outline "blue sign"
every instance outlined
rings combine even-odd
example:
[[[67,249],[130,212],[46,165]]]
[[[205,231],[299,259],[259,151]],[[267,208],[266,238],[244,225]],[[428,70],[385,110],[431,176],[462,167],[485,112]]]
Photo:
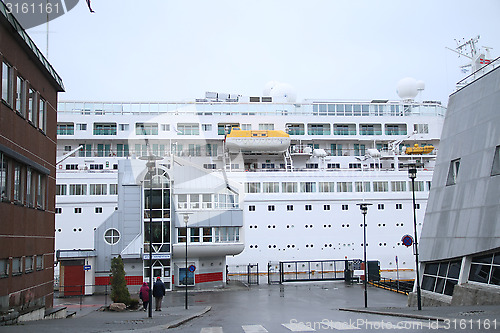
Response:
[[[196,266],[194,265],[190,265],[188,268],[188,269],[190,272],[194,272],[196,270]]]
[[[84,271],[88,271],[91,270],[91,265],[84,265]]]
[[[412,246],[413,245],[413,241],[414,241],[412,236],[410,235],[407,235],[403,236],[401,240],[403,244],[404,245],[408,247]]]

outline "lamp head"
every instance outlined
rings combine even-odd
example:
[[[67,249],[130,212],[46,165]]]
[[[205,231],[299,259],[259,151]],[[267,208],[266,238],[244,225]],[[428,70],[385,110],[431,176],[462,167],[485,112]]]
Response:
[[[362,214],[366,214],[368,209],[368,206],[373,205],[370,203],[358,203],[357,205],[359,206],[362,213]]]
[[[408,166],[408,175],[410,179],[415,179],[417,174],[417,170],[415,165],[413,164]]]

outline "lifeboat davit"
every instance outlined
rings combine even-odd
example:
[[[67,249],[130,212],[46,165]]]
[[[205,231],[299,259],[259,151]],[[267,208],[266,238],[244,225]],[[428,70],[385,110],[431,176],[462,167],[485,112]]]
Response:
[[[407,147],[405,150],[405,154],[412,155],[416,155],[429,154],[434,150],[434,146],[431,145],[425,146],[422,147],[417,144],[416,144],[412,147]]]
[[[255,152],[283,152],[289,148],[291,140],[289,134],[279,130],[260,130],[256,131],[246,130],[242,130],[237,127],[233,127],[230,133],[226,135],[225,141],[227,149],[231,152],[238,152],[242,151]]]

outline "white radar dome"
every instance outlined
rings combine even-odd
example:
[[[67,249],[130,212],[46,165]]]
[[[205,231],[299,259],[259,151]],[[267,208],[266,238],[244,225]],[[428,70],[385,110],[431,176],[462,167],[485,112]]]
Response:
[[[417,90],[420,92],[424,90],[425,88],[425,82],[421,80],[419,80],[416,82],[417,88]]]
[[[296,100],[296,92],[294,88],[290,85],[285,83],[276,83],[278,84],[274,85],[270,91],[270,96],[272,96],[274,101],[274,99],[280,100],[284,99],[286,102],[290,103],[294,103]]]
[[[408,78],[401,79],[397,84],[397,93],[400,98],[404,100],[411,100],[413,99],[417,96],[418,92],[418,88],[417,81],[413,78],[408,77]]]
[[[265,84],[263,91],[263,96],[271,96],[271,90],[276,86],[279,84],[279,83],[280,82],[272,80],[274,81],[269,81],[269,82]]]

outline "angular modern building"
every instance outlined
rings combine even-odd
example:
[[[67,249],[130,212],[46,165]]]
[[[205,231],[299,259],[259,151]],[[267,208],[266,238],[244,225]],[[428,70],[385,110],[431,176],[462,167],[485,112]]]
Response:
[[[500,110],[500,62],[498,58],[481,71],[488,72],[478,78],[469,82],[450,96],[449,102],[441,139],[440,151],[438,155],[420,241],[421,282],[423,305],[500,304]],[[415,295],[410,294],[409,305],[413,305],[417,302]]]
[[[54,245],[55,225],[54,210],[55,204],[56,124],[57,93],[63,91],[63,84],[61,79],[15,18],[7,10],[3,2],[0,2],[0,74],[1,78],[0,127],[0,313],[12,310],[20,314],[31,313],[31,318],[44,317],[44,309],[53,307]]]

